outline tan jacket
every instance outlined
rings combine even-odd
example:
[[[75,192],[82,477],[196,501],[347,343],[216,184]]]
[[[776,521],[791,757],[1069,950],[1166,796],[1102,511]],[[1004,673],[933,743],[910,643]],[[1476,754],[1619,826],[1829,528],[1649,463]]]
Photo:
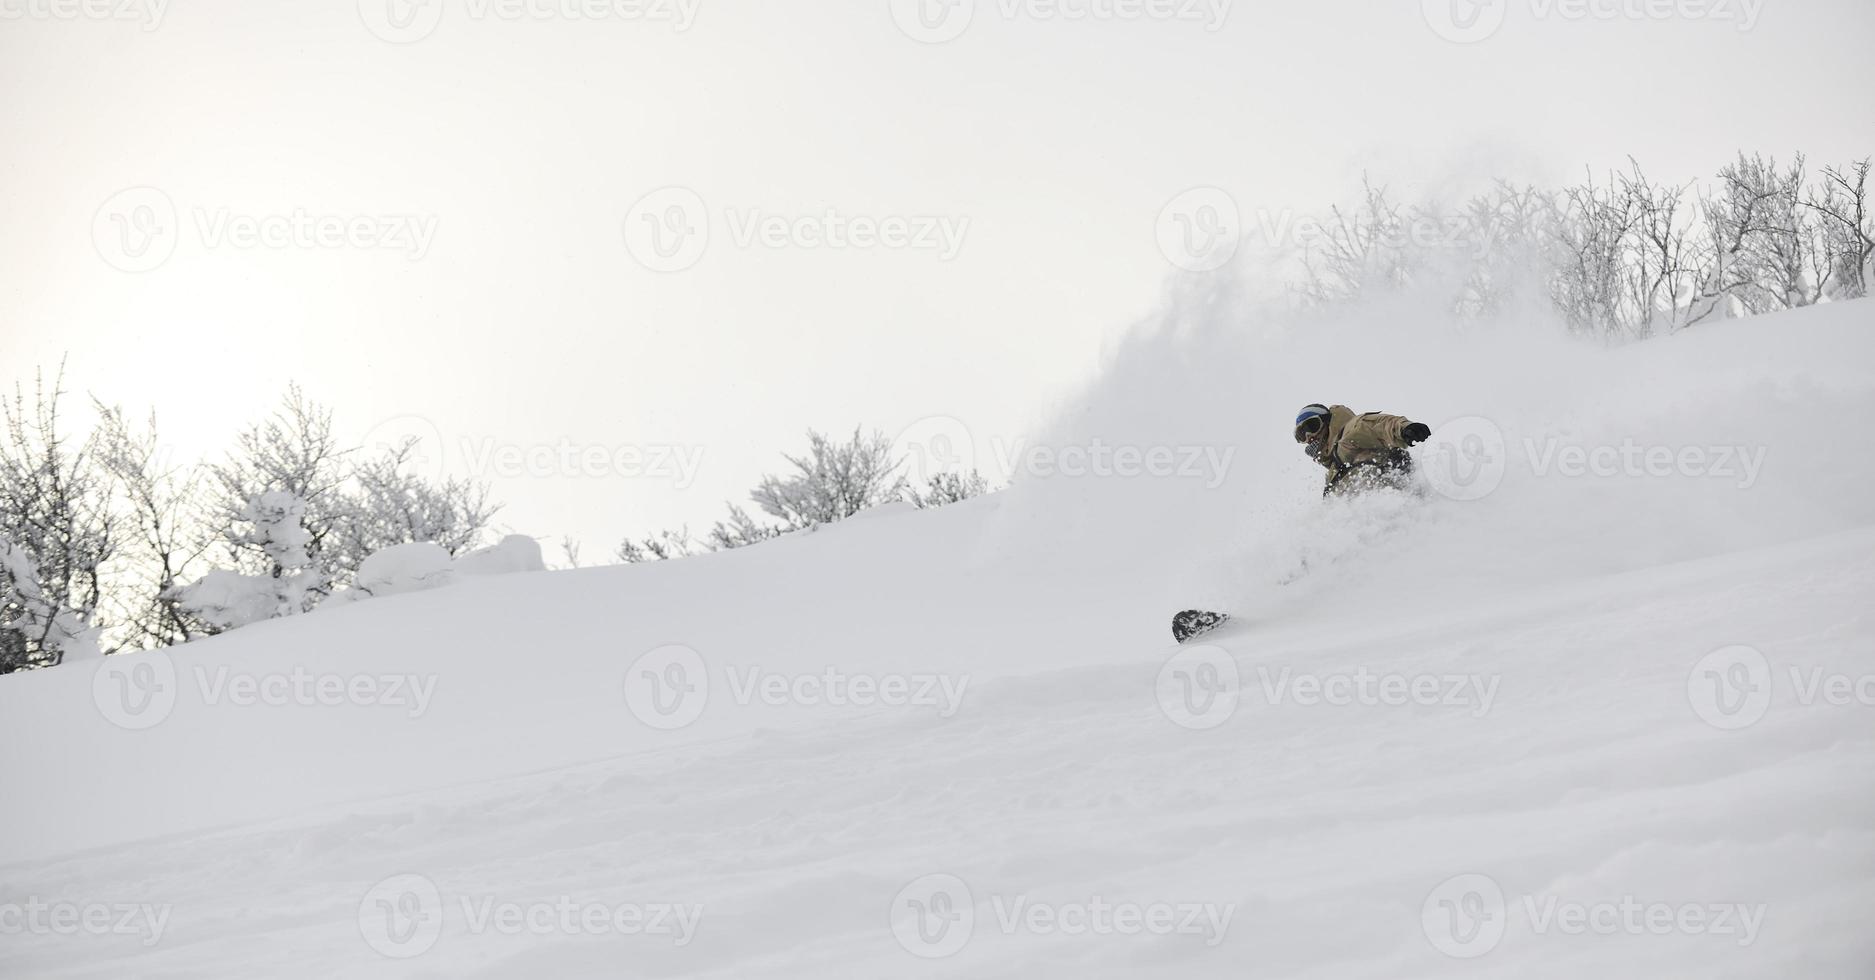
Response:
[[[1406,417],[1375,412],[1357,414],[1345,406],[1332,405],[1323,450],[1316,460],[1328,470],[1325,481],[1325,492],[1332,490],[1350,473],[1363,464],[1383,462],[1409,448],[1402,431],[1409,421]]]

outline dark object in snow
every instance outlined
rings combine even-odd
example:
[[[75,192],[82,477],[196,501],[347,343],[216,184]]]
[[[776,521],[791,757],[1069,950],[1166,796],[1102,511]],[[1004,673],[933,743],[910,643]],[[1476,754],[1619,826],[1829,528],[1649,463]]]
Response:
[[[1220,626],[1230,619],[1229,614],[1200,610],[1184,610],[1173,616],[1172,631],[1176,641],[1182,643],[1191,638],[1210,631]]]

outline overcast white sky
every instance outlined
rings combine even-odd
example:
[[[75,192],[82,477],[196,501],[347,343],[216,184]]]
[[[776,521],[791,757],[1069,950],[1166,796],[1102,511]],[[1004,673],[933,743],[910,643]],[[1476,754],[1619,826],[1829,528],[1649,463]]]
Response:
[[[345,435],[438,432],[449,471],[499,447],[647,447],[647,475],[491,475],[514,530],[585,539],[588,560],[609,554],[620,535],[688,522],[702,530],[809,428],[898,430],[932,414],[962,419],[980,442],[1020,434],[1098,367],[1104,341],[1149,311],[1170,266],[1160,246],[1160,209],[1193,186],[1226,189],[1244,221],[1289,207],[1313,214],[1354,192],[1363,169],[1409,192],[1501,176],[1556,183],[1636,157],[1662,178],[1706,177],[1740,147],[1837,163],[1875,152],[1868,76],[1875,8],[1868,0],[1550,0],[1329,2],[1111,1],[1060,3],[716,0],[450,0],[293,3],[0,0],[0,382],[68,357],[71,386],[140,411],[155,406],[180,454],[215,452],[294,380],[335,408]],[[844,220],[904,221],[916,247],[777,247],[741,237],[749,220],[775,215],[811,235],[830,210]],[[335,240],[253,245],[241,234],[301,216],[335,225]],[[670,446],[701,465],[686,480],[656,448]],[[676,235],[701,206],[709,235]]]

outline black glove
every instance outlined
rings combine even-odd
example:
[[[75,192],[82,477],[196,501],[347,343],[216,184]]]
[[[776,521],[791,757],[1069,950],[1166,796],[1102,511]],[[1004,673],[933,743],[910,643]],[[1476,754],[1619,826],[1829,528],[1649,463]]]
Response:
[[[1426,441],[1431,435],[1431,428],[1423,423],[1411,422],[1403,427],[1402,432],[1403,438],[1409,446]]]

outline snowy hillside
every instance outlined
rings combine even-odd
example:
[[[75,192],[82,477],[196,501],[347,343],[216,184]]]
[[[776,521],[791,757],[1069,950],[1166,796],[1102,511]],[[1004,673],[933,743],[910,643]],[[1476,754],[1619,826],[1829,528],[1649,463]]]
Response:
[[[658,564],[486,577],[265,623],[176,649],[8,676],[0,686],[0,759],[10,796],[0,815],[0,901],[21,923],[0,949],[2,977],[786,976],[1867,977],[1875,959],[1875,617],[1875,460],[1858,441],[1875,407],[1875,300],[1717,324],[1614,350],[1509,330],[1455,333],[1437,317],[1369,310],[1298,330],[1247,331],[1214,308],[1139,334],[1036,445],[1206,449],[1193,472],[1161,476],[1028,476],[1007,491],[933,511],[889,510],[752,548]],[[1300,404],[1324,399],[1426,419],[1436,435],[1420,452],[1431,495],[1326,502],[1284,424]],[[1189,605],[1233,610],[1237,622],[1185,648],[1165,635],[1170,612]]]

